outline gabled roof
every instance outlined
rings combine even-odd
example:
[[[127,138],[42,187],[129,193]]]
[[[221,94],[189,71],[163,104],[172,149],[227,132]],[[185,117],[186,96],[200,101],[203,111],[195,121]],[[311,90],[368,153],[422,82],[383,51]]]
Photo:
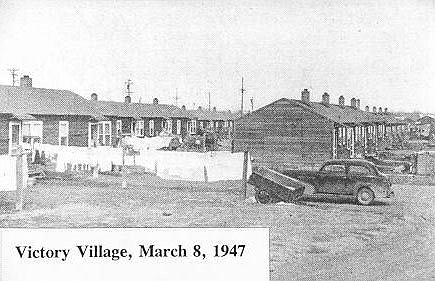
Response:
[[[173,105],[161,104],[128,103],[123,102],[105,101],[90,101],[100,113],[106,116],[127,117],[133,118],[137,119],[145,117],[161,117],[166,118],[173,117],[184,118],[188,118],[188,114],[184,112],[179,108]]]
[[[191,118],[195,118],[199,120],[214,120],[219,121],[219,120],[223,121],[234,120],[236,116],[234,115],[236,114],[229,111],[219,111],[209,110],[197,109],[195,110],[187,110],[188,113]]]
[[[0,113],[6,113],[18,115],[26,114],[37,115],[75,115],[96,116],[98,113],[95,108],[85,99],[77,94],[67,90],[62,90],[28,87],[0,85]]]

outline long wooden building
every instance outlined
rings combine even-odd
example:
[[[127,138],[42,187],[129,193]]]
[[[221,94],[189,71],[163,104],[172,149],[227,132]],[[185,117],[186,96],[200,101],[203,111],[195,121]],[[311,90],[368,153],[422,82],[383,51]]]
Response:
[[[353,158],[362,157],[369,153],[375,153],[380,145],[385,141],[389,124],[389,115],[383,111],[377,113],[360,110],[360,100],[352,98],[350,105],[345,105],[344,97],[340,96],[338,105],[330,103],[329,94],[324,93],[321,102],[310,102],[310,92],[305,88],[301,94],[301,100],[283,98],[265,106],[235,121],[233,151],[250,151],[254,161],[254,165],[261,165],[280,170],[291,168],[317,169],[325,160],[337,158]]]

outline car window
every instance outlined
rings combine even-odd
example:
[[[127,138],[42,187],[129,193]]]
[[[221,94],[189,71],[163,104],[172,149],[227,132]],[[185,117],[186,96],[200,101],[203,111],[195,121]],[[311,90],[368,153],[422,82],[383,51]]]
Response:
[[[322,171],[336,174],[340,174],[345,175],[345,167],[344,165],[332,164],[331,165],[327,165],[323,167]]]
[[[364,166],[357,165],[353,165],[349,167],[349,175],[362,176],[373,175],[373,172],[368,168]]]

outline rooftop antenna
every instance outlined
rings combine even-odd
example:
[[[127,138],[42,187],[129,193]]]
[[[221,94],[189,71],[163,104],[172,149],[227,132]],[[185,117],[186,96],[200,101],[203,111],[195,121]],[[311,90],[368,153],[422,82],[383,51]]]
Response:
[[[246,89],[244,89],[244,79],[242,75],[242,80],[241,95],[241,117],[243,117],[243,108],[244,98],[244,94],[246,91]]]
[[[18,75],[17,73],[19,69],[13,68],[7,70],[11,73],[12,77],[12,86],[15,86],[16,78]]]
[[[129,97],[131,93],[133,93],[130,88],[133,83],[134,82],[130,79],[129,79],[125,82],[126,86],[126,92]]]

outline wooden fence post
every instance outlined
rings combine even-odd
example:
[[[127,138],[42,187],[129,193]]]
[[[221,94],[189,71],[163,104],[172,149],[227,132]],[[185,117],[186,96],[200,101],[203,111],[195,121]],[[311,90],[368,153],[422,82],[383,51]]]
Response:
[[[24,155],[26,155],[23,151],[21,146],[19,147],[18,147],[13,155],[14,156],[16,157],[16,210],[21,211],[23,208],[23,201],[24,193],[23,195],[24,189],[24,184],[26,184],[24,180],[23,167],[24,164],[23,159]]]
[[[246,199],[247,195],[247,178],[248,160],[248,151],[245,151],[244,154],[243,169],[242,182],[242,186],[244,194],[244,199]]]

